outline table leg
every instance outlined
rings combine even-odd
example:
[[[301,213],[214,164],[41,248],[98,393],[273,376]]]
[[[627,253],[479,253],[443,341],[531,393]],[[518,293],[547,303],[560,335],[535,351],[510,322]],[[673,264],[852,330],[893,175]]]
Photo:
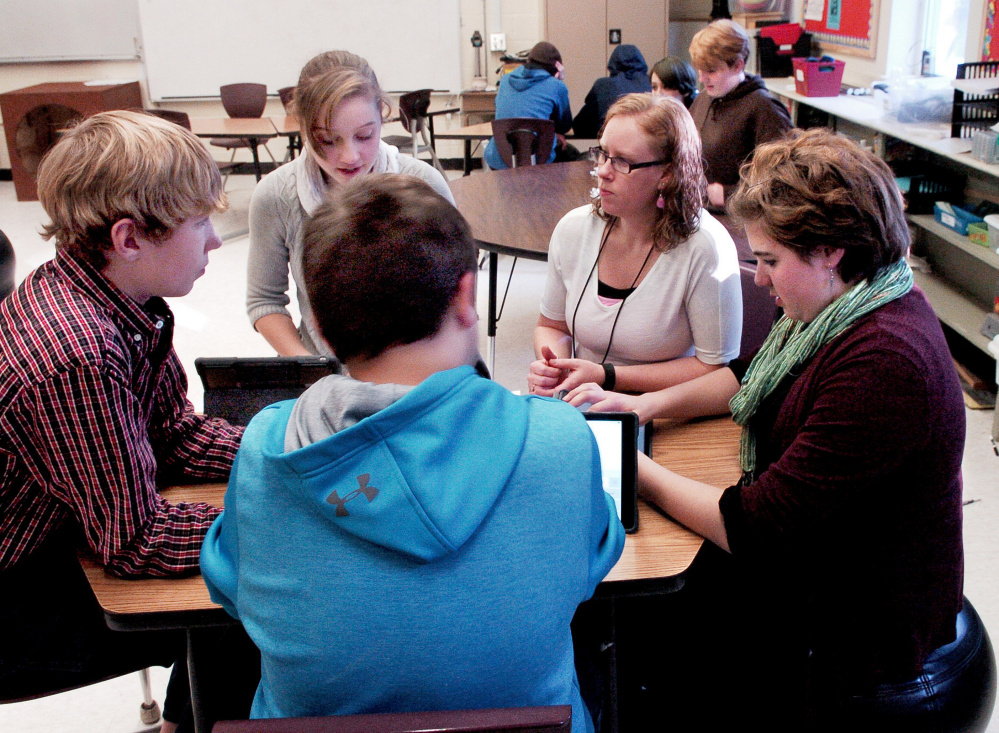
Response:
[[[495,362],[496,312],[498,265],[498,252],[489,252],[489,261],[488,300],[487,330],[488,342],[488,353],[490,374],[495,378]]]
[[[194,730],[195,733],[209,733],[206,716],[203,708],[201,692],[199,684],[197,656],[195,650],[197,642],[196,638],[199,629],[189,627],[186,631],[187,647],[187,660]]]
[[[255,138],[249,138],[251,145],[255,171],[256,179],[259,183],[262,177],[262,172],[259,157],[258,144],[259,146],[259,139]]]
[[[465,139],[464,142],[463,171],[463,175],[468,176],[471,172],[471,139]]]

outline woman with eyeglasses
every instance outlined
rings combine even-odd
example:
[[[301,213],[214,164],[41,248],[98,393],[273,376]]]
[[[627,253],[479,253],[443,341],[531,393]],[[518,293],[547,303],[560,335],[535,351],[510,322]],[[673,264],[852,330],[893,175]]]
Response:
[[[549,269],[534,337],[536,360],[529,366],[529,391],[550,397],[589,381],[617,391],[637,393],[662,389],[697,377],[724,366],[739,353],[742,318],[741,286],[735,245],[724,227],[703,209],[706,188],[699,140],[690,115],[679,101],[647,94],[628,94],[611,106],[599,138],[600,146],[589,151],[595,166],[596,191],[592,203],[569,212],[555,228],[549,250]]]

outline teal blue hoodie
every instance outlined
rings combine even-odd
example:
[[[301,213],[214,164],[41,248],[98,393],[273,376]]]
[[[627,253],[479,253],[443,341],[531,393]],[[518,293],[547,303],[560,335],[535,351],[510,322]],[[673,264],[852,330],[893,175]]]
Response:
[[[580,413],[566,404],[544,398],[517,396],[464,367],[435,374],[388,406],[330,436],[286,453],[284,445],[293,402],[278,403],[262,411],[248,426],[231,475],[224,510],[205,540],[200,564],[213,598],[242,623],[262,653],[262,677],[252,710],[254,718],[533,705],[572,704],[575,730],[593,729],[578,690],[569,625],[578,604],[587,599],[620,556],[625,537],[611,499],[602,489],[596,444]],[[350,378],[335,376],[334,388],[350,391]]]

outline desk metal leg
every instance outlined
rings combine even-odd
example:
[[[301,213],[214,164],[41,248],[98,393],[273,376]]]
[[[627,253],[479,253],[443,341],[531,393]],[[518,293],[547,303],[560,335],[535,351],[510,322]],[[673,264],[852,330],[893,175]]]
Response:
[[[488,342],[488,353],[490,374],[495,378],[495,369],[496,311],[498,268],[498,254],[494,252],[489,252],[489,261],[488,300],[487,330]]]
[[[465,139],[464,142],[463,171],[463,175],[468,176],[471,172],[471,139]]]
[[[191,701],[194,729],[195,733],[210,733],[202,704],[202,698],[198,680],[198,671],[197,656],[195,652],[197,641],[196,637],[200,629],[196,628],[187,628],[186,632],[187,648],[187,659]]]
[[[258,149],[259,141],[257,138],[248,138],[250,139],[256,177],[257,183],[262,179],[262,172],[259,157],[259,153]]]

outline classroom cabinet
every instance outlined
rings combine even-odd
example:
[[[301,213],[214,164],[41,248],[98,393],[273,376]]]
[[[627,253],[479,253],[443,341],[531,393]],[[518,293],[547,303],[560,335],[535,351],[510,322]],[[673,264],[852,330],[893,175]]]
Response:
[[[929,272],[914,269],[915,281],[926,295],[939,319],[969,344],[990,358],[989,339],[980,331],[999,294],[999,255],[994,248],[982,246],[936,222],[932,214],[909,213],[907,217],[913,236],[913,253],[926,261],[931,268]],[[972,204],[987,200],[999,203],[999,166],[982,163],[966,153],[956,153],[952,138],[936,139],[918,125],[897,122],[890,117],[877,114],[870,101],[845,96],[822,98],[803,97],[794,91],[793,80],[767,79],[769,90],[791,103],[793,116],[799,124],[810,116],[810,110],[818,110],[828,116],[828,125],[848,136],[868,140],[877,154],[884,156],[891,140],[901,141],[926,154],[933,165],[951,169],[968,178],[963,192],[965,199]]]
[[[668,43],[669,0],[547,0],[545,10],[545,38],[559,49],[563,59],[571,107],[574,114],[581,108],[587,93],[596,79],[605,76],[607,61],[617,44],[611,42],[611,31],[620,31],[620,43],[635,45],[640,49],[650,67],[666,55]]]

